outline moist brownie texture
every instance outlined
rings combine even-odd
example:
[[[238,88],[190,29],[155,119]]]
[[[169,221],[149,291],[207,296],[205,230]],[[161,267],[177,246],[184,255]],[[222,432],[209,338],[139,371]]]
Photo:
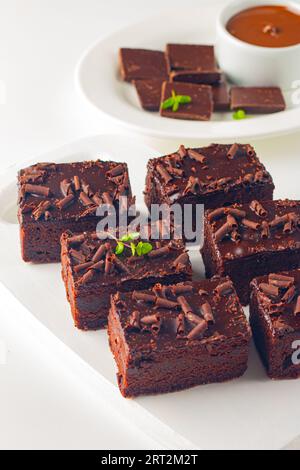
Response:
[[[118,383],[122,394],[126,397],[175,391],[188,388],[196,385],[227,381],[242,376],[247,369],[250,329],[231,281],[227,278],[183,283],[168,287],[158,284],[151,289],[138,292],[118,293],[112,297],[108,328],[110,346],[116,361],[118,370]]]
[[[176,119],[181,119],[205,121],[210,120],[213,109],[213,102],[212,87],[205,85],[198,85],[186,83],[176,83],[164,82],[162,88],[162,103],[171,98],[173,92],[177,95],[189,96],[191,99],[190,103],[180,104],[178,109],[176,111],[171,108],[164,109],[163,105],[161,108],[161,116]]]
[[[145,202],[150,210],[152,204],[160,204],[164,203],[170,206],[176,202],[182,206],[185,204],[192,204],[194,211],[197,204],[204,204],[206,209],[215,208],[237,202],[247,202],[255,199],[264,200],[273,198],[274,185],[270,175],[258,158],[253,148],[249,145],[225,145],[213,144],[209,147],[188,149],[183,146],[175,153],[161,157],[152,159],[148,163],[145,193]]]
[[[56,164],[52,163],[40,163],[21,170],[18,177],[19,197],[18,218],[20,223],[22,256],[24,261],[45,262],[60,261],[60,235],[68,229],[77,232],[96,230],[96,226],[101,217],[96,215],[97,208],[103,204],[113,204],[118,211],[121,196],[127,196],[129,206],[135,202],[132,197],[127,166],[125,163],[108,162],[98,161]]]
[[[259,114],[265,114],[279,112],[285,110],[286,106],[284,98],[281,89],[276,87],[231,87],[231,109],[234,110],[242,109],[248,113]]]
[[[250,283],[254,277],[280,271],[300,268],[300,201],[283,200],[271,201],[260,201],[255,200],[248,204],[237,204],[230,207],[209,211],[205,214],[204,243],[202,251],[207,276],[210,277],[216,274],[230,276],[234,283],[240,299],[243,305],[249,304]]]
[[[141,80],[157,78],[168,79],[168,70],[165,55],[162,51],[150,50],[143,49],[121,48],[119,52],[121,78],[126,81]]]
[[[123,253],[116,255],[117,241],[109,239],[100,241],[96,233],[86,233],[77,235],[67,232],[62,235],[61,243],[62,247],[62,276],[65,284],[67,295],[76,327],[85,330],[103,328],[107,323],[107,319],[110,303],[110,296],[118,291],[124,291],[139,290],[151,287],[158,282],[162,284],[170,284],[191,279],[192,272],[189,257],[182,241],[150,241],[152,251],[144,255],[132,255],[131,244],[127,243]],[[139,244],[140,238],[134,241],[135,245]]]
[[[300,353],[300,270],[278,273],[256,278],[251,284],[250,319],[254,338],[256,345],[269,376],[274,379],[291,379],[300,377],[300,365],[299,361]]]

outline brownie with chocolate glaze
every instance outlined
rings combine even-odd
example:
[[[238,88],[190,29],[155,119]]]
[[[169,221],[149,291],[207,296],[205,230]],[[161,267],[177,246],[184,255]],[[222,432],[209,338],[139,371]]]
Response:
[[[40,163],[21,170],[18,176],[19,197],[18,210],[18,216],[20,227],[22,256],[25,261],[29,261],[43,263],[60,261],[60,238],[62,233],[68,229],[75,232],[91,231],[96,230],[97,223],[102,219],[96,215],[97,208],[102,205],[113,205],[117,211],[128,209],[123,206],[127,198],[128,206],[135,204],[132,195],[127,166],[125,163],[98,160],[94,161],[55,164],[51,163]]]
[[[249,326],[231,281],[227,278],[182,283],[171,286],[156,285],[151,289],[126,293],[118,293],[113,296],[109,315],[108,328],[110,346],[118,368],[117,378],[121,393],[125,397],[176,391],[198,385],[228,381],[243,375],[247,368],[249,345],[251,335]]]
[[[295,379],[300,377],[300,269],[286,272],[271,274],[254,279],[251,284],[250,319],[256,346],[259,352],[264,365],[270,378],[275,379]]]
[[[192,272],[189,257],[181,240],[151,240],[143,242],[150,244],[151,251],[144,255],[137,249],[132,252],[131,242],[140,247],[143,239],[143,231],[141,231],[140,236],[133,241],[125,243],[124,252],[117,254],[116,248],[118,244],[115,239],[99,239],[97,233],[73,234],[69,232],[64,233],[61,240],[62,250],[61,256],[62,262],[62,274],[75,325],[80,329],[86,330],[102,328],[106,325],[110,304],[110,296],[118,291],[123,292],[151,288],[155,283],[170,284],[191,279]]]
[[[248,202],[254,199],[261,200],[273,199],[274,186],[272,178],[258,158],[254,149],[249,145],[242,145],[238,144],[228,145],[213,144],[207,147],[189,149],[182,145],[177,152],[161,157],[150,159],[148,165],[145,193],[145,202],[150,210],[151,204],[166,204],[170,206],[175,203],[183,207],[184,204],[191,204],[193,208],[193,226],[195,222],[196,204],[202,204],[208,209],[229,205],[235,202]]]
[[[123,80],[130,82],[134,80],[144,80],[161,78],[162,79],[168,79],[168,70],[165,55],[162,51],[130,48],[120,48],[119,53],[120,73]]]
[[[251,280],[256,277],[282,271],[300,268],[300,201],[285,200],[269,201],[260,201],[254,200],[249,204],[237,204],[230,207],[222,208],[207,212],[205,216],[204,239],[204,245],[202,251],[207,276],[222,275],[229,275],[234,283],[242,304],[246,306],[249,302]]]

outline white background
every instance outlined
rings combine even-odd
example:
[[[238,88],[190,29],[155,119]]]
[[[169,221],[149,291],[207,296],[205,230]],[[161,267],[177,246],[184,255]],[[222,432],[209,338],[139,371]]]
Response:
[[[160,9],[182,7],[182,0],[171,0],[144,2],[140,0],[38,0],[0,0],[0,171],[13,163],[20,162],[83,136],[99,133],[125,133],[122,129],[101,116],[78,95],[74,86],[74,70],[79,58],[86,48],[97,39],[130,23],[157,13]],[[0,341],[5,341],[7,348],[7,364],[0,367],[0,448],[85,448],[116,449],[159,448],[158,444],[136,430],[134,423],[129,423],[110,409],[82,383],[39,342],[15,315],[15,311],[0,285]],[[287,137],[250,143],[255,144],[260,154],[266,153],[274,155],[276,169],[283,167],[286,153],[294,157],[295,171],[299,171],[300,135]],[[188,19],[189,7],[199,6],[201,0],[184,0]],[[4,84],[6,91],[6,99],[2,104],[1,93]],[[172,144],[155,142],[163,148]]]

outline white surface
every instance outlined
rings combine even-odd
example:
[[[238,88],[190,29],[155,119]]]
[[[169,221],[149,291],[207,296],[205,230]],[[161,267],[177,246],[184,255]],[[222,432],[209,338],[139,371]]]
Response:
[[[80,61],[77,70],[77,83],[79,89],[89,102],[100,111],[125,127],[138,133],[152,137],[217,141],[224,138],[228,141],[262,137],[289,133],[300,128],[300,106],[295,104],[288,92],[285,96],[288,108],[283,112],[256,116],[250,116],[246,119],[238,121],[233,119],[232,112],[226,113],[214,113],[211,121],[205,122],[167,118],[160,117],[159,113],[147,112],[141,108],[134,85],[121,81],[118,71],[118,51],[120,47],[137,47],[158,49],[163,50],[168,42],[210,43],[215,43],[216,18],[219,14],[220,8],[209,2],[204,6],[191,10],[188,21],[182,21],[186,14],[186,8],[164,10],[157,16],[135,24],[104,39],[101,39],[91,46]],[[255,77],[255,71],[247,57],[251,55],[253,61],[260,57],[259,52],[249,50],[249,45],[243,44],[224,32],[223,41],[219,40],[218,49],[228,59],[227,64],[235,65]],[[296,73],[285,61],[277,67]],[[236,49],[225,47],[233,42],[243,46]],[[289,90],[292,86],[292,79],[298,79],[298,74],[290,76]],[[300,62],[291,56],[292,64]],[[277,57],[273,57],[272,63],[277,63]],[[260,60],[266,65],[267,60]],[[243,47],[247,53],[243,54]],[[275,64],[272,68],[275,73]]]
[[[6,89],[6,100],[0,99],[0,171],[11,164],[35,156],[79,137],[100,132],[123,132],[121,128],[105,117],[101,117],[75,92],[73,74],[77,61],[89,44],[95,42],[101,34],[105,35],[156,13],[161,4],[159,0],[141,4],[140,0],[121,1],[116,0],[27,0],[0,0],[0,91]],[[63,363],[52,356],[52,351],[41,346],[22,321],[22,311],[2,288],[0,294],[0,338],[8,345],[8,363],[0,368],[1,393],[0,408],[0,448],[66,448],[71,447],[80,448],[92,446],[96,448],[159,448],[157,444],[132,427],[110,410],[98,395],[91,399],[91,392],[78,377],[71,377]],[[287,155],[297,171],[299,167],[300,135],[253,142],[262,156],[266,154],[273,158],[277,180],[283,168],[282,180],[288,181],[288,171],[284,164]],[[172,9],[182,7],[182,0],[164,0],[164,7]],[[156,142],[161,152],[174,149],[178,143]],[[202,0],[185,0],[186,9],[200,5]]]
[[[279,48],[262,47],[246,43],[236,38],[227,31],[226,26],[229,20],[235,15],[245,9],[257,6],[259,2],[256,0],[236,0],[231,4],[225,6],[218,19],[217,26],[217,32],[216,51],[220,67],[233,82],[246,86],[278,86],[285,90],[291,89],[292,83],[298,80],[300,76],[300,44],[289,47]],[[298,1],[286,1],[286,5],[294,11],[299,11],[300,6]],[[282,0],[264,0],[263,5],[282,5]]]
[[[14,178],[17,168],[13,167],[0,178],[0,230],[3,230],[0,248],[0,280],[25,307],[23,315],[44,344],[76,373],[93,390],[97,390],[106,403],[131,420],[164,447],[170,448],[241,449],[280,449],[300,433],[300,409],[298,405],[300,389],[300,381],[273,382],[268,379],[253,347],[251,352],[248,371],[243,378],[229,383],[198,387],[177,393],[126,400],[121,397],[116,382],[116,369],[108,344],[106,331],[84,333],[74,328],[60,273],[60,264],[44,265],[25,264],[21,259],[18,248],[19,232],[14,215],[16,211]],[[141,194],[145,178],[147,158],[154,151],[125,137],[100,136],[82,140],[40,157],[42,161],[73,161],[85,159],[95,159],[100,153],[104,158],[115,160],[122,151],[129,168],[129,174],[134,174],[137,159],[140,167],[139,177],[132,180],[133,193]],[[285,180],[272,155],[266,153],[263,159],[278,185],[275,198],[295,197],[299,191],[296,174]],[[203,277],[204,271],[198,247],[194,247],[190,254],[193,264],[193,271]],[[76,361],[63,344],[79,357]],[[292,162],[286,157],[285,162],[289,169]],[[288,397],[284,407],[280,406],[284,397]],[[55,341],[51,333],[61,342]]]

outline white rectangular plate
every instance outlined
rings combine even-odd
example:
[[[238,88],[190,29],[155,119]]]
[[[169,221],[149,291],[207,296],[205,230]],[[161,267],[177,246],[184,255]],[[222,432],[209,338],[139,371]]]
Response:
[[[76,364],[76,371],[93,386],[97,387],[111,405],[129,418],[166,448],[233,449],[280,449],[300,433],[300,381],[272,382],[267,378],[256,353],[252,347],[248,371],[243,378],[229,383],[196,387],[190,390],[171,394],[145,397],[133,400],[123,400],[117,387],[115,366],[108,344],[106,331],[89,332],[85,333],[74,328],[60,273],[60,264],[40,265],[25,264],[20,258],[18,226],[16,219],[16,177],[17,167],[12,167],[0,177],[0,280],[24,307],[22,313],[30,323],[42,340],[52,348],[54,354],[60,354],[62,359]],[[128,163],[134,193],[138,195],[138,202],[141,207],[147,159],[158,155],[157,151],[134,142],[128,138],[116,136],[99,136],[82,140],[40,157],[35,161],[73,161],[86,159],[107,158]],[[281,176],[283,183],[276,197],[295,197],[298,192],[297,175],[284,178],[284,169],[293,165],[285,155],[284,168],[270,155],[264,161],[275,178]],[[196,276],[203,275],[203,265],[197,248],[190,251]]]

